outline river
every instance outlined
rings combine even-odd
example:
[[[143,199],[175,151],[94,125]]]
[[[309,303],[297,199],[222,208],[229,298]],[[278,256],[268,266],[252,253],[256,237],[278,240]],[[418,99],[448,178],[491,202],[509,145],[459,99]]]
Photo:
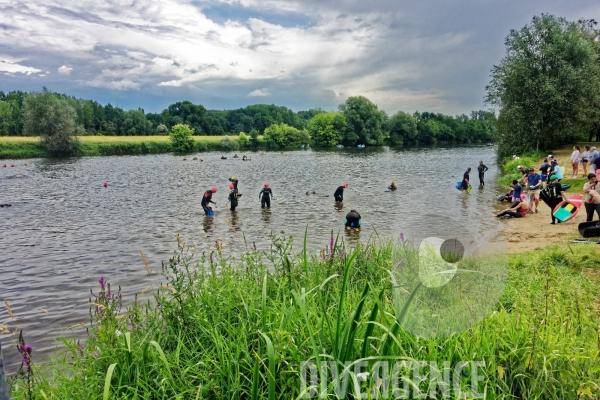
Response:
[[[167,261],[177,246],[176,233],[188,244],[195,243],[199,251],[214,249],[216,239],[222,239],[225,254],[237,255],[244,250],[243,234],[248,244],[255,243],[258,249],[268,251],[270,247],[269,233],[284,231],[295,238],[295,249],[300,251],[305,228],[308,223],[308,248],[315,253],[326,246],[332,230],[337,236],[348,210],[355,209],[362,215],[363,229],[360,234],[341,234],[349,243],[366,242],[376,233],[385,237],[412,226],[437,223],[428,214],[451,216],[467,223],[477,235],[498,229],[492,214],[500,189],[495,182],[500,172],[493,147],[468,146],[462,147],[415,148],[400,150],[386,148],[327,151],[307,150],[284,152],[246,153],[252,161],[244,162],[227,154],[228,160],[220,160],[221,153],[199,153],[202,162],[171,155],[119,156],[60,159],[7,160],[8,168],[0,168],[0,204],[11,203],[12,207],[0,208],[0,297],[8,301],[16,320],[12,322],[0,303],[0,322],[23,330],[26,341],[34,347],[36,360],[51,354],[56,345],[53,339],[61,335],[86,336],[82,326],[67,332],[66,327],[88,322],[88,301],[90,288],[96,291],[98,278],[102,277],[123,288],[124,305],[131,303],[133,295],[160,281],[160,275],[147,275],[139,253],[142,249],[151,268],[160,271],[161,262]],[[470,195],[462,195],[454,186],[468,166],[475,170],[481,158],[489,168],[484,189],[477,186],[477,172],[472,172],[473,191]],[[230,175],[237,175],[242,196],[235,216],[225,206]],[[200,203],[202,193],[217,185],[215,217],[204,217]],[[275,198],[269,211],[261,210],[257,195],[266,180],[270,183]],[[346,181],[349,185],[344,194],[345,202],[342,209],[334,207],[333,191]],[[15,369],[19,358],[14,348],[4,348],[10,370]],[[384,191],[394,178],[400,189],[392,193]],[[5,347],[12,342],[8,335],[0,335]],[[305,191],[314,189],[316,194],[307,195]]]

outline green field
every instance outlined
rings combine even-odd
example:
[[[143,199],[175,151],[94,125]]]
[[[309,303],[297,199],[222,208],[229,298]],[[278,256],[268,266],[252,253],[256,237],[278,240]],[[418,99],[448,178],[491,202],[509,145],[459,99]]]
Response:
[[[169,136],[79,136],[80,145],[76,156],[119,155],[127,155],[150,154],[167,153],[172,151]],[[16,159],[46,157],[51,157],[40,145],[38,137],[4,137],[0,136],[0,159]],[[213,150],[237,150],[234,148],[221,148],[220,141],[226,136],[194,136],[195,141],[194,152]],[[231,136],[232,141],[237,145],[238,141],[238,136]]]

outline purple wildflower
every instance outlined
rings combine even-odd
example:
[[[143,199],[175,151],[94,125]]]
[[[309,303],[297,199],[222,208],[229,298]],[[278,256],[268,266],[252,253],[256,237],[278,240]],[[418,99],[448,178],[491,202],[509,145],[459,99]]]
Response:
[[[334,238],[335,237],[331,236],[330,241],[330,250],[333,251],[334,243]]]
[[[398,264],[398,267],[396,268],[401,268],[403,265],[405,261],[404,257]]]
[[[371,254],[369,252],[367,255],[367,259],[370,259],[371,258]]]
[[[105,290],[105,280],[101,277],[98,281],[100,285],[102,290]]]
[[[254,251],[258,250],[257,249],[255,242],[253,242]]]
[[[22,345],[18,345],[17,348],[18,350],[21,354],[23,358],[22,359],[22,363],[25,364],[27,371],[29,371],[32,351],[32,347],[25,344],[24,340],[22,340],[22,335],[21,337]]]
[[[401,232],[400,235],[401,242],[402,240],[404,243],[405,238],[404,235],[405,234]]]
[[[341,252],[339,256],[341,258],[343,258],[345,254],[344,252]]]
[[[98,358],[99,356],[97,352],[96,351],[92,351],[92,353],[91,353],[94,358]]]

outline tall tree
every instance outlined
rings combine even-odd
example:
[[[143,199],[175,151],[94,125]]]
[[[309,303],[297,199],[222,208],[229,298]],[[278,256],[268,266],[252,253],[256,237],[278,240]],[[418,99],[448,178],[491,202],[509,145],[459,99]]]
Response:
[[[383,144],[384,135],[383,130],[384,116],[382,112],[378,110],[377,106],[365,97],[361,96],[349,97],[344,103],[339,106],[340,111],[344,114],[347,124],[346,134],[344,138],[344,143],[350,145],[360,144],[375,145],[379,145]]]
[[[23,128],[25,135],[32,136],[39,136],[43,147],[52,154],[59,155],[68,155],[73,153],[78,147],[78,142],[77,135],[83,134],[83,127],[77,124],[77,113],[69,104],[65,99],[59,98],[46,90],[39,93],[30,93],[25,99],[23,106]]]
[[[314,140],[316,146],[325,147],[333,147],[341,141],[347,125],[343,114],[335,112],[327,113],[322,112],[314,116],[310,122],[308,129],[312,139]]]
[[[418,132],[415,118],[411,114],[400,111],[390,118],[388,122],[389,138],[391,144],[396,145],[413,142],[416,140]]]
[[[533,18],[532,22],[518,31],[512,30],[506,39],[506,54],[499,65],[493,67],[491,81],[487,88],[487,102],[500,107],[499,120],[499,153],[511,154],[532,149],[548,149],[571,140],[578,131],[587,127],[596,113],[600,95],[600,69],[598,45],[595,41],[597,34],[593,27],[596,22],[588,21],[570,22],[562,18],[542,14]]]

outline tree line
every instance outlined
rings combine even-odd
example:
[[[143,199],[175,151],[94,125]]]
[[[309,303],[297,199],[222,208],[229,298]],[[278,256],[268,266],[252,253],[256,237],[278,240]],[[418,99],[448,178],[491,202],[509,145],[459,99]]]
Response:
[[[351,97],[341,104],[338,112],[329,112],[319,109],[296,112],[283,106],[259,104],[233,110],[207,110],[204,106],[185,101],[173,103],[160,113],[145,113],[142,108],[127,111],[109,104],[104,106],[93,100],[78,99],[72,96],[51,92],[44,88],[41,92],[27,93],[19,91],[0,92],[0,135],[18,136],[23,135],[40,135],[40,131],[26,127],[38,125],[29,119],[42,114],[29,112],[34,107],[55,107],[59,103],[64,108],[61,120],[72,118],[72,134],[105,135],[167,135],[175,126],[186,125],[197,135],[223,136],[228,135],[238,136],[242,143],[257,145],[259,136],[263,136],[263,142],[267,147],[284,148],[307,144],[312,144],[318,147],[332,147],[338,144],[350,146],[361,144],[372,146],[387,144],[395,145],[412,144],[432,144],[440,142],[475,143],[490,141],[496,134],[496,118],[494,113],[487,111],[475,111],[468,115],[451,116],[427,112],[416,112],[412,114],[398,112],[390,117],[364,96]],[[45,127],[52,132],[60,132],[54,128]]]
[[[487,88],[487,103],[499,108],[497,141],[500,155],[522,154],[532,150],[549,150],[579,140],[600,140],[600,32],[596,28],[597,23],[593,20],[570,21],[550,15],[534,16],[531,23],[518,30],[511,30],[505,41],[506,53],[500,64],[493,67],[491,80]]]

